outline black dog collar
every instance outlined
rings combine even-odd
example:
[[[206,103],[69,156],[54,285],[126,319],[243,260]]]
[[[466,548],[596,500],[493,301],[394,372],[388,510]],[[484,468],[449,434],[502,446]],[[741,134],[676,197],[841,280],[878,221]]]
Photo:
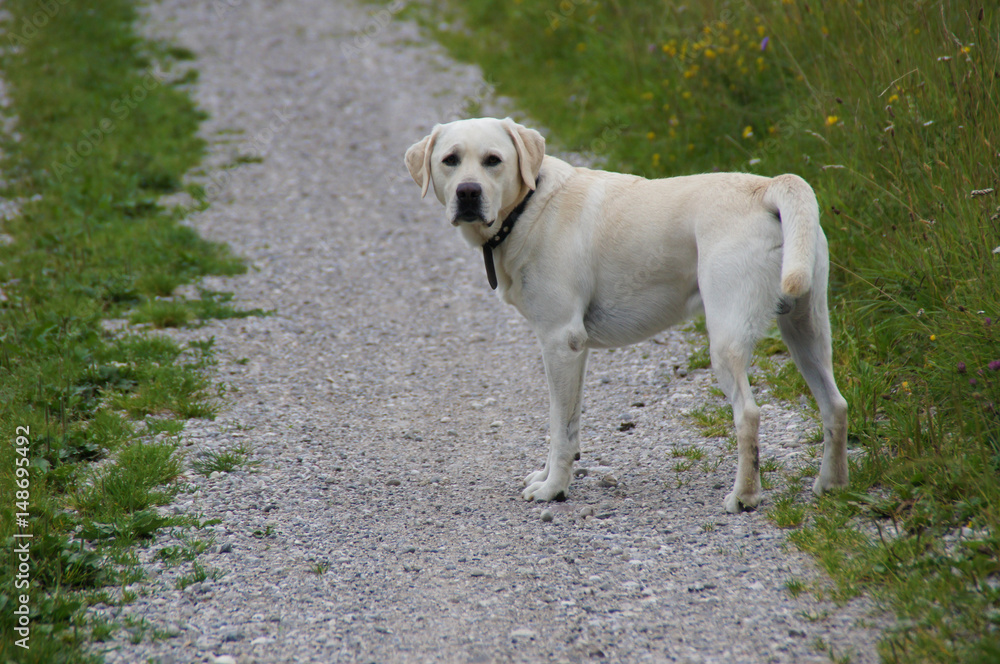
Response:
[[[530,191],[521,202],[508,216],[504,221],[499,231],[483,245],[484,260],[488,281],[492,290],[496,289],[498,285],[492,251],[501,244],[511,233],[516,222],[523,212],[538,186],[541,179],[540,175],[536,180],[535,189]]]

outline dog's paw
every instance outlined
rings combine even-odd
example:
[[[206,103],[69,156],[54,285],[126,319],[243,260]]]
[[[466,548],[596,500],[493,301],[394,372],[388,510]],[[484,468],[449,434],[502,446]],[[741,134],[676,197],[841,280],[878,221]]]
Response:
[[[565,500],[567,491],[565,487],[548,480],[531,483],[523,492],[522,497],[527,501],[537,501],[541,502]]]
[[[821,472],[815,481],[812,488],[814,495],[820,496],[828,492],[846,488],[849,484],[848,478],[827,477]]]
[[[547,466],[540,470],[530,473],[524,478],[523,483],[524,487],[529,487],[535,484],[543,483],[548,478],[548,469]]]
[[[724,506],[726,512],[733,514],[738,514],[742,512],[755,510],[761,502],[762,497],[759,492],[746,495],[737,495],[737,492],[733,491],[725,497]]]

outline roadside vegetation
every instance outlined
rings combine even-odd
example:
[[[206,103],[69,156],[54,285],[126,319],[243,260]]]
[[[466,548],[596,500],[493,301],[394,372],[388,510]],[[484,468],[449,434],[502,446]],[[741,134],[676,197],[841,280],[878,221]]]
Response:
[[[850,490],[815,501],[807,493],[808,473],[786,476],[786,489],[771,502],[770,516],[830,573],[835,587],[815,591],[842,601],[865,592],[896,614],[897,624],[885,633],[879,650],[885,662],[1000,662],[1000,193],[1000,11],[993,5],[920,0],[890,3],[707,0],[696,3],[470,0],[449,3],[444,16],[415,4],[409,9],[456,57],[478,63],[499,94],[515,99],[557,147],[592,154],[609,168],[655,177],[719,170],[800,174],[817,189],[833,264],[830,290],[838,380],[851,408],[852,482]],[[786,379],[784,369],[768,380]]]
[[[0,62],[17,136],[2,136],[2,196],[21,208],[0,222],[0,492],[0,540],[5,548],[0,574],[0,662],[80,663],[103,659],[85,644],[108,639],[118,629],[127,629],[132,640],[157,637],[147,624],[118,624],[88,617],[85,609],[93,604],[118,605],[136,597],[130,585],[143,579],[135,548],[149,546],[164,527],[180,532],[204,526],[193,516],[163,516],[156,510],[184,489],[179,435],[185,418],[212,418],[219,406],[220,392],[203,371],[214,361],[210,342],[176,343],[153,328],[196,324],[206,318],[255,315],[232,308],[229,295],[202,290],[198,298],[179,297],[175,289],[208,274],[239,275],[246,267],[222,246],[206,242],[180,222],[186,211],[159,206],[157,197],[182,189],[181,176],[201,159],[205,145],[195,134],[202,117],[183,88],[194,76],[176,71],[189,52],[142,40],[135,32],[135,1],[125,0],[58,2],[8,1]],[[20,594],[29,595],[29,649],[15,646]],[[30,586],[19,591],[16,546],[30,544]]]

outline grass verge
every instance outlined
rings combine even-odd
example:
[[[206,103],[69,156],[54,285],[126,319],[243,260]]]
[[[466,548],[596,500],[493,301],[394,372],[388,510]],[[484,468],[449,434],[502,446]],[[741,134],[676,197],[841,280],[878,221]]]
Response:
[[[886,633],[879,649],[884,662],[994,662],[1000,659],[1000,343],[997,338],[1000,229],[1000,13],[995,6],[920,0],[907,3],[708,1],[697,3],[598,2],[590,0],[533,3],[474,0],[448,3],[443,13],[418,4],[409,9],[457,58],[480,63],[488,80],[544,126],[556,146],[594,154],[610,168],[653,177],[719,170],[800,174],[813,184],[820,201],[833,262],[830,292],[838,378],[851,408],[851,444],[862,451],[852,463],[851,491],[811,503],[796,489],[781,497],[779,523],[794,528],[792,540],[814,554],[835,580],[839,600],[868,591],[892,608],[900,622]]]
[[[190,517],[161,517],[155,508],[172,500],[183,465],[176,439],[185,417],[214,417],[217,393],[203,372],[211,361],[211,343],[181,345],[168,338],[140,332],[110,332],[105,320],[125,318],[156,327],[188,324],[207,318],[257,314],[233,310],[227,295],[202,290],[200,299],[174,299],[174,289],[209,274],[238,275],[246,268],[222,246],[205,241],[179,222],[185,212],[157,205],[158,196],[180,189],[182,174],[200,161],[205,146],[195,133],[202,117],[180,85],[192,81],[191,73],[171,79],[177,61],[191,54],[137,37],[135,3],[129,0],[86,0],[78,2],[9,1],[1,63],[19,139],[3,138],[3,197],[20,201],[20,215],[2,221],[0,249],[0,489],[0,538],[7,556],[0,570],[0,662],[100,662],[87,642],[107,640],[119,626],[87,617],[86,607],[94,602],[125,603],[131,595],[124,587],[142,577],[133,547],[148,545],[160,528],[196,525]],[[131,629],[133,641],[149,630]]]

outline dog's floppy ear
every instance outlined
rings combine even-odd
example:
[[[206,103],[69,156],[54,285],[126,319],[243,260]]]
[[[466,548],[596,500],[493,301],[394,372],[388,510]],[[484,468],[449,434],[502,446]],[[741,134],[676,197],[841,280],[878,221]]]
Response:
[[[545,138],[537,131],[518,124],[508,117],[503,122],[514,143],[518,156],[520,172],[523,180],[530,190],[534,190],[539,171],[545,154]]]
[[[421,189],[421,198],[425,197],[431,182],[431,168],[430,160],[437,137],[440,132],[441,125],[436,125],[430,134],[410,147],[405,154],[405,163],[412,178]]]

